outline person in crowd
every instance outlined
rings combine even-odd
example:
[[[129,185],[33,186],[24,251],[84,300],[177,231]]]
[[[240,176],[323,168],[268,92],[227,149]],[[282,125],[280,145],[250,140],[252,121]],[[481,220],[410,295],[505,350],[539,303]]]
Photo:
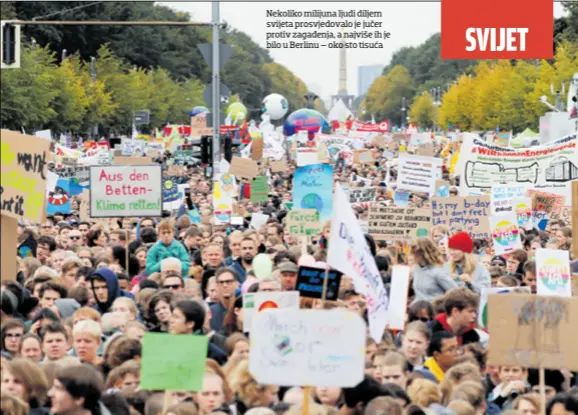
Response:
[[[458,232],[450,237],[448,241],[449,255],[450,259],[446,266],[446,270],[453,279],[459,284],[466,287],[481,295],[481,288],[489,288],[491,285],[491,278],[487,269],[478,260],[476,256],[472,254],[473,248],[473,242],[469,234],[465,232]]]

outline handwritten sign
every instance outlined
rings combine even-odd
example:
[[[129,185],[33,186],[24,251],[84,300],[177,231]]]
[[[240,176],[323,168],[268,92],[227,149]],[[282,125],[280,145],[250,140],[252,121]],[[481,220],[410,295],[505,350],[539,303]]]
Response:
[[[164,390],[197,391],[202,390],[208,347],[208,337],[200,335],[177,335],[161,333],[145,333],[142,342],[142,364],[140,380],[140,386],[145,389],[152,390]]]
[[[22,218],[35,222],[41,222],[45,214],[46,179],[47,169],[47,158],[50,152],[50,141],[38,137],[30,136],[7,130],[0,130],[0,139],[1,172],[0,181],[0,195],[1,214],[18,219]]]
[[[350,204],[371,203],[376,201],[376,187],[371,187],[369,188],[358,188],[350,189],[349,192]]]
[[[269,187],[267,181],[267,176],[259,176],[255,177],[251,185],[251,189],[250,200],[253,202],[266,202],[270,199],[268,197]]]
[[[231,161],[231,165],[229,169],[229,173],[237,177],[245,178],[251,180],[258,175],[258,166],[256,161],[250,159],[238,157],[234,156]]]
[[[285,160],[282,160],[278,161],[273,161],[270,166],[271,168],[271,172],[276,173],[278,172],[281,173],[285,172],[286,168],[286,164]]]
[[[451,197],[432,197],[432,223],[434,226],[439,225],[444,225],[449,227],[451,233],[455,233],[461,231],[468,232],[473,239],[490,237],[489,217],[490,201],[490,196],[470,196],[465,198],[456,196]]]
[[[326,164],[315,164],[296,168],[293,179],[293,201],[296,208],[307,209],[315,209],[320,213],[321,221],[324,221],[330,218],[333,210],[333,167]]]
[[[431,194],[435,194],[435,183],[441,174],[442,159],[431,157],[415,156],[404,153],[399,155],[399,160],[397,184],[397,189],[402,190],[406,190],[418,192],[423,192]]]
[[[497,365],[517,365],[528,368],[534,368],[578,370],[578,355],[576,351],[575,333],[578,326],[578,297],[547,297],[531,295],[515,294],[508,295],[492,294],[488,298],[488,305],[490,312],[488,320],[488,330],[491,337],[489,348],[488,364]]]
[[[149,165],[147,166],[91,166],[90,177],[90,217],[117,217],[162,216],[162,167],[158,165]]]
[[[299,268],[297,280],[297,289],[302,297],[321,299],[322,297],[324,281],[326,272],[325,269],[302,266]],[[338,298],[340,282],[341,282],[342,273],[336,270],[331,270],[327,273],[328,277],[326,295],[325,299],[331,301],[336,301]]]
[[[288,212],[287,217],[287,228],[290,234],[298,236],[313,236],[321,234],[321,224],[319,212],[314,209],[296,209]]]
[[[427,209],[402,208],[394,207],[374,206],[369,208],[369,213],[368,228],[369,232],[375,239],[397,241],[410,241],[420,237],[428,237],[432,224],[432,218],[431,211]]]
[[[344,309],[332,310],[269,310],[256,316],[251,334],[250,371],[258,383],[263,384],[304,386],[309,385],[332,387],[354,387],[363,380],[365,356],[365,336],[366,326],[360,316]]]
[[[243,330],[247,333],[252,333],[252,324],[254,317],[264,310],[271,309],[290,309],[295,310],[299,309],[299,291],[285,291],[283,292],[268,292],[246,293],[243,298]]]

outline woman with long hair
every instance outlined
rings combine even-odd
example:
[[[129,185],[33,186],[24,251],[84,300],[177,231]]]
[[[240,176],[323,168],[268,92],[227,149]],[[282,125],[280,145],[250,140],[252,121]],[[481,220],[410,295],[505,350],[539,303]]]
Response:
[[[2,369],[2,391],[7,390],[30,405],[30,415],[43,414],[47,412],[42,408],[46,401],[47,393],[49,385],[43,370],[35,363],[31,360],[24,358],[17,358],[11,361],[3,362]]]
[[[457,283],[451,279],[449,273],[444,268],[444,262],[439,251],[431,240],[427,238],[419,238],[410,246],[410,253],[414,264],[411,270],[412,274],[412,286],[415,293],[415,300],[423,300],[430,301],[445,294],[448,291],[458,287]]]
[[[472,253],[473,249],[473,241],[467,232],[459,232],[450,237],[448,241],[449,254],[450,260],[446,263],[445,270],[460,286],[466,286],[476,293],[481,294],[482,288],[487,288],[491,287],[491,277],[488,270],[478,261],[478,257]]]

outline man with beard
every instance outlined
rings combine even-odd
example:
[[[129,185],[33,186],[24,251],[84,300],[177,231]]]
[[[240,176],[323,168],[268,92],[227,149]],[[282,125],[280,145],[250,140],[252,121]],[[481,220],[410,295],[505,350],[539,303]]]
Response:
[[[237,273],[239,277],[239,283],[243,284],[246,278],[247,272],[252,270],[252,263],[253,259],[257,254],[257,246],[254,240],[250,237],[246,237],[242,239],[240,248],[241,252],[240,256],[231,266]]]

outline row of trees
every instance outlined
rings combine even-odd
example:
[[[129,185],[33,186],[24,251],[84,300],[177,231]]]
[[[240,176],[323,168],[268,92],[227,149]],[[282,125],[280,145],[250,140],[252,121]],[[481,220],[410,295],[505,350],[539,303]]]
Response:
[[[28,130],[49,128],[55,131],[71,130],[82,133],[90,131],[93,125],[98,124],[102,133],[129,133],[132,126],[132,111],[146,109],[151,111],[151,128],[161,127],[167,123],[187,122],[189,110],[196,105],[204,105],[202,94],[205,86],[210,80],[210,70],[199,52],[197,44],[211,42],[210,29],[205,27],[132,26],[23,26],[28,45],[22,49],[22,69],[3,70],[1,74],[1,116],[3,127]],[[222,73],[222,82],[249,108],[251,118],[258,118],[263,97],[274,92],[284,95],[288,100],[291,112],[305,105],[303,96],[307,91],[305,84],[290,71],[273,61],[267,50],[261,47],[245,34],[231,28],[222,29],[222,41],[233,46],[233,54]],[[143,21],[183,21],[194,20],[190,15],[148,2],[2,2],[0,11],[3,19],[30,20],[37,17],[50,16],[53,20]],[[91,79],[90,57],[96,57],[96,80]],[[35,39],[37,47],[31,47],[30,39]],[[68,51],[66,59],[62,59],[62,50]],[[324,111],[323,104],[318,102],[318,110]]]

